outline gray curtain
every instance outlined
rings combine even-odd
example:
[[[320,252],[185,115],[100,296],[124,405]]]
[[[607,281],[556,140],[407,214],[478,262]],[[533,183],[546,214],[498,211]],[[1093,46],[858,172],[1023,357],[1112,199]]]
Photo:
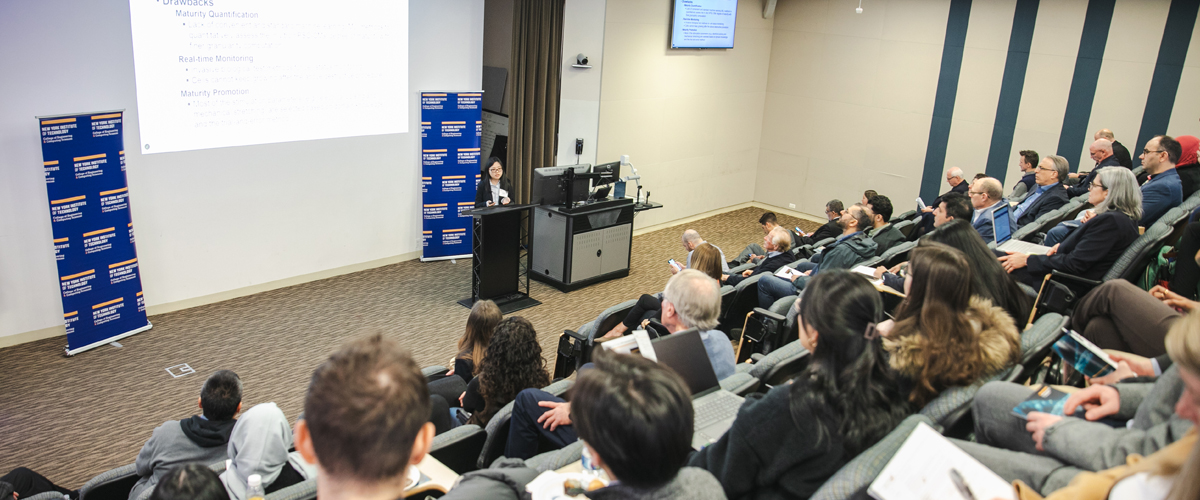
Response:
[[[517,203],[529,203],[532,169],[554,165],[559,109],[564,0],[516,0],[514,6],[512,50],[512,73],[509,98],[512,104],[510,116],[507,168],[517,194]]]

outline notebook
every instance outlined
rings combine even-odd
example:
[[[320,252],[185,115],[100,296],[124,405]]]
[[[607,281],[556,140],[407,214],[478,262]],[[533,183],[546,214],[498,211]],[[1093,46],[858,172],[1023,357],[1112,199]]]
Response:
[[[1043,255],[1051,248],[1045,246],[1023,241],[1011,239],[1013,226],[1010,214],[1010,206],[1006,203],[1000,203],[998,207],[992,210],[989,215],[993,225],[993,237],[996,249],[1003,251],[1009,251],[1030,254]]]
[[[690,329],[656,339],[651,343],[658,362],[671,368],[683,378],[692,394],[694,413],[694,430],[692,446],[698,450],[717,441],[731,426],[744,399],[721,388],[698,330]]]
[[[920,423],[913,431],[869,487],[867,492],[873,499],[884,500],[964,499],[970,497],[981,500],[998,499],[1015,499],[1013,486],[951,442],[925,423]],[[968,497],[952,477],[955,473],[961,478],[961,482],[971,492]]]

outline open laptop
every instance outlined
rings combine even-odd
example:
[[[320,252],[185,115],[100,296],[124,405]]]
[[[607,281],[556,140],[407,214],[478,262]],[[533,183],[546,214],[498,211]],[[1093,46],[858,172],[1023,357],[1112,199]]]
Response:
[[[1049,247],[1019,240],[1012,240],[1012,220],[1010,214],[1010,207],[1008,203],[1002,203],[990,212],[993,226],[993,236],[996,250],[1021,253],[1043,255],[1048,251]]]
[[[717,441],[731,426],[744,399],[721,388],[698,331],[694,329],[687,330],[655,339],[652,343],[658,362],[671,368],[683,378],[692,393],[694,413],[694,431],[692,444],[693,448],[698,450]]]

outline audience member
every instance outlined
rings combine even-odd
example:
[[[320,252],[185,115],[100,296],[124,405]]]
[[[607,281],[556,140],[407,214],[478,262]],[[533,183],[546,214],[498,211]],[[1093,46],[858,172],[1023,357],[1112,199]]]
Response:
[[[1089,155],[1095,162],[1095,166],[1086,176],[1076,173],[1072,173],[1068,174],[1070,178],[1077,178],[1082,176],[1084,178],[1078,184],[1067,189],[1068,196],[1072,198],[1079,195],[1087,193],[1092,181],[1100,170],[1106,167],[1113,166],[1120,166],[1116,158],[1113,154],[1112,146],[1111,142],[1106,139],[1100,139],[1089,145]]]
[[[828,222],[812,233],[807,233],[801,232],[800,237],[796,242],[802,245],[811,245],[828,238],[835,238],[842,233],[838,221],[844,208],[843,204],[840,200],[834,199],[826,203],[825,212]]]
[[[1181,186],[1181,196],[1185,201],[1200,188],[1200,165],[1197,161],[1197,153],[1200,148],[1200,139],[1190,135],[1184,135],[1175,137],[1181,148],[1181,155],[1176,164],[1176,172],[1180,176]]]
[[[1093,204],[1097,215],[1084,223],[1081,228],[1073,232],[1061,243],[1054,246],[1044,255],[1030,255],[1014,252],[999,258],[1005,268],[1018,281],[1037,289],[1041,286],[1044,276],[1055,270],[1091,280],[1100,280],[1129,246],[1140,235],[1136,224],[1142,210],[1141,195],[1137,188],[1134,176],[1130,170],[1106,168],[1102,170],[1092,183],[1088,201]],[[1086,285],[1069,279],[1066,284],[1080,294],[1086,292]]]
[[[243,413],[234,428],[228,444],[229,467],[219,476],[231,500],[245,500],[249,498],[248,483],[251,475],[260,475],[262,487],[269,493],[303,481],[316,475],[299,455],[288,451],[293,445],[292,430],[285,416],[274,402],[256,405]]]
[[[682,236],[682,243],[684,248],[688,251],[685,268],[693,268],[692,260],[695,249],[701,245],[708,244],[719,253],[721,262],[720,267],[720,271],[727,274],[730,269],[723,253],[720,248],[705,241],[698,232],[692,229],[687,229]],[[671,273],[674,274],[680,270],[671,265]]]
[[[1137,225],[1148,228],[1169,210],[1181,204],[1182,200],[1182,185],[1179,175],[1175,169],[1176,162],[1180,159],[1182,151],[1180,143],[1168,136],[1162,135],[1153,138],[1146,145],[1141,156],[1142,165],[1151,178],[1141,188],[1142,206],[1142,215]]]
[[[843,230],[842,236],[826,247],[822,253],[816,255],[808,262],[802,262],[795,267],[801,274],[792,276],[790,280],[771,275],[764,276],[759,280],[757,289],[760,307],[769,308],[778,299],[797,294],[804,289],[808,280],[823,269],[847,269],[876,255],[876,243],[863,232],[862,228],[870,227],[871,213],[866,207],[856,204],[847,209],[840,220]]]
[[[581,372],[573,391],[575,404],[570,408],[570,417],[577,432],[594,461],[613,481],[608,487],[586,493],[590,499],[648,499],[659,500],[724,499],[720,483],[706,470],[686,466],[691,449],[693,426],[693,411],[690,392],[682,379],[672,371],[638,355],[601,353],[596,358],[594,368]]]
[[[994,240],[994,222],[990,213],[1001,204],[1006,202],[1002,195],[1002,186],[999,180],[990,177],[986,177],[972,185],[969,191],[970,201],[974,210],[973,214],[972,225],[984,240],[989,241]]]
[[[1115,139],[1114,133],[1108,129],[1102,129],[1094,133],[1093,140],[1107,139],[1111,143],[1114,155],[1119,165],[1131,170],[1133,169],[1132,158],[1130,152],[1125,146]]]
[[[463,409],[472,413],[467,423],[483,426],[521,391],[527,388],[539,388],[549,385],[550,381],[535,330],[529,321],[518,315],[503,320],[498,324],[476,378],[470,383],[461,401]]]
[[[748,245],[736,258],[728,263],[728,267],[736,266],[751,262],[758,262],[765,258],[770,251],[763,246],[756,243],[753,243]],[[763,230],[764,235],[768,235],[777,228],[778,228],[789,237],[788,248],[792,248],[796,245],[798,236],[802,236],[787,230],[778,225],[776,214],[772,212],[766,212],[759,218],[759,223]]]
[[[1053,155],[1042,159],[1035,170],[1035,181],[1037,188],[1027,194],[1020,204],[1011,212],[1014,225],[1014,231],[1025,225],[1035,221],[1043,215],[1061,207],[1067,202],[1069,197],[1061,182],[1068,174],[1069,165],[1066,159],[1061,156]]]
[[[865,278],[844,270],[832,270],[815,277],[798,305],[799,342],[812,353],[806,370],[791,383],[777,385],[761,398],[748,398],[739,410],[732,427],[721,439],[692,456],[690,465],[711,471],[720,481],[728,498],[808,498],[847,461],[885,436],[911,411],[895,374],[889,367],[874,325],[883,319],[883,306],[878,292]]]
[[[777,227],[764,236],[763,248],[766,253],[765,258],[754,268],[745,270],[740,274],[722,275],[722,284],[735,286],[744,279],[757,274],[775,272],[778,268],[795,260],[795,256],[789,252],[791,239],[787,230]]]
[[[229,496],[215,472],[208,467],[198,463],[188,463],[172,467],[159,481],[150,496],[148,500],[229,500]]]
[[[643,294],[626,315],[625,319],[600,338],[616,338],[652,319],[657,321],[661,319],[661,306],[662,292],[654,295]],[[721,265],[724,261],[717,248],[705,242],[695,249],[696,257],[693,268],[702,272],[715,280],[721,280]]]
[[[865,205],[869,204],[869,198],[879,195],[875,190],[868,190],[864,191],[863,197],[860,204]]]
[[[936,227],[934,216],[934,212],[939,208],[947,195],[954,194],[964,194],[969,190],[969,185],[964,181],[962,170],[958,167],[952,167],[946,171],[946,181],[952,188],[948,191],[940,195],[922,210],[922,221],[919,230],[921,234],[926,233]]]
[[[28,468],[19,467],[0,477],[0,500],[10,500],[15,492],[17,498],[27,498],[41,493],[56,492],[69,496],[73,500],[79,498],[79,490],[72,491],[57,485],[44,476]]]
[[[723,379],[733,374],[736,366],[735,355],[727,336],[716,329],[720,309],[720,294],[716,282],[696,270],[685,270],[669,279],[663,298],[662,323],[671,334],[691,329],[698,330],[710,362],[718,379]],[[578,437],[572,425],[570,403],[543,390],[529,389],[520,392],[515,399],[505,457],[528,458],[537,453],[539,437],[559,448],[574,442]]]
[[[1020,201],[1030,192],[1035,189],[1035,166],[1039,164],[1039,156],[1037,152],[1032,150],[1023,150],[1018,153],[1018,166],[1019,170],[1022,174],[1021,178],[1010,195],[1010,199],[1014,201]]]
[[[169,421],[154,429],[151,437],[142,448],[135,461],[136,471],[140,478],[130,492],[129,500],[139,500],[144,492],[152,490],[162,476],[175,465],[193,462],[205,464],[219,463],[227,458],[227,443],[236,423],[235,416],[241,411],[242,383],[236,373],[228,370],[219,370],[210,376],[204,384],[198,402],[203,415],[195,415],[188,419]]]
[[[1200,398],[1200,384],[1196,384],[1200,365],[1200,313],[1193,313],[1173,325],[1166,341],[1167,351],[1178,365],[1171,365],[1154,382],[1126,381],[1112,386],[1095,385],[1071,394],[1064,406],[1064,413],[1081,416],[1061,417],[1038,412],[1030,413],[1025,421],[1013,418],[1012,409],[1031,395],[1034,389],[1027,386],[1004,382],[991,382],[983,386],[975,396],[972,408],[977,442],[955,442],[959,446],[1005,479],[1022,482],[1022,492],[1038,491],[1048,495],[1061,489],[1082,472],[1110,469],[1138,461],[1139,455],[1154,460],[1160,450],[1179,449],[1171,444],[1184,441],[1189,450],[1195,436],[1196,405]],[[1101,419],[1125,424],[1113,426]]]
[[[452,363],[453,369],[446,375],[457,375],[467,384],[476,374],[476,367],[481,365],[486,356],[487,349],[496,326],[504,318],[498,306],[492,300],[478,300],[472,307],[466,323],[464,335],[458,340],[457,347],[459,351]]]
[[[1159,357],[1165,353],[1163,341],[1169,329],[1181,316],[1179,311],[1189,312],[1199,304],[1157,285],[1148,292],[1125,280],[1111,280],[1098,286],[1079,300],[1072,315],[1072,328],[1103,349],[1114,349],[1149,358]]]
[[[885,336],[884,345],[890,355],[890,365],[913,384],[907,399],[917,407],[923,407],[946,388],[970,385],[980,379],[997,373],[1015,364],[1020,356],[1020,337],[1012,317],[1003,309],[992,304],[989,299],[971,294],[972,271],[961,251],[939,243],[931,243],[914,248],[904,286],[905,298],[896,311],[894,320],[889,320],[879,325]]]
[[[972,221],[973,208],[969,199],[966,195],[957,193],[948,193],[942,197],[940,203],[933,213],[933,228],[939,227],[952,219],[967,221]]]
[[[872,221],[868,234],[876,244],[876,256],[881,255],[888,249],[906,240],[904,234],[894,227],[891,221],[893,209],[890,199],[885,196],[878,195],[870,198],[869,202],[865,205],[872,215]]]
[[[434,437],[434,428],[427,420],[430,413],[428,392],[419,368],[408,353],[395,341],[376,334],[347,344],[316,369],[309,384],[304,406],[304,418],[295,425],[296,448],[305,461],[317,467],[317,497],[322,500],[399,499],[404,497],[409,467],[421,461],[429,450]],[[483,364],[485,369],[492,362],[490,354]]]
[[[1194,301],[1200,293],[1200,262],[1194,260],[1193,256],[1200,256],[1200,222],[1194,221],[1187,224],[1175,247],[1175,251],[1177,256],[1173,275],[1170,280],[1169,287],[1172,292]]]

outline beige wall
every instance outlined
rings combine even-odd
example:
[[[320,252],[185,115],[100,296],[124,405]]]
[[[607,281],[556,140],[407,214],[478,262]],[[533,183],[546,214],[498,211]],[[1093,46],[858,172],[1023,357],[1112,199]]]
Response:
[[[487,66],[503,68],[509,72],[506,88],[511,85],[512,37],[514,0],[486,0],[484,10],[483,57],[483,65]],[[501,112],[507,115],[510,111],[510,99],[506,97],[502,102]]]
[[[856,14],[852,5],[843,1],[780,1],[776,9],[755,200],[783,207],[793,204],[805,214],[822,214],[825,202],[834,197],[848,203],[857,202],[865,189],[874,189],[892,198],[898,209],[908,205],[899,199],[914,199],[919,188],[938,77],[949,2],[945,0],[870,1],[864,5],[864,14]]]
[[[669,50],[670,1],[608,0],[606,6],[597,162],[614,161],[627,154],[642,177],[643,186],[652,193],[651,199],[666,206],[637,216],[639,228],[753,200],[759,159],[763,110],[772,45],[772,20],[762,18],[760,1],[746,0],[739,2],[735,46],[733,50]]]

